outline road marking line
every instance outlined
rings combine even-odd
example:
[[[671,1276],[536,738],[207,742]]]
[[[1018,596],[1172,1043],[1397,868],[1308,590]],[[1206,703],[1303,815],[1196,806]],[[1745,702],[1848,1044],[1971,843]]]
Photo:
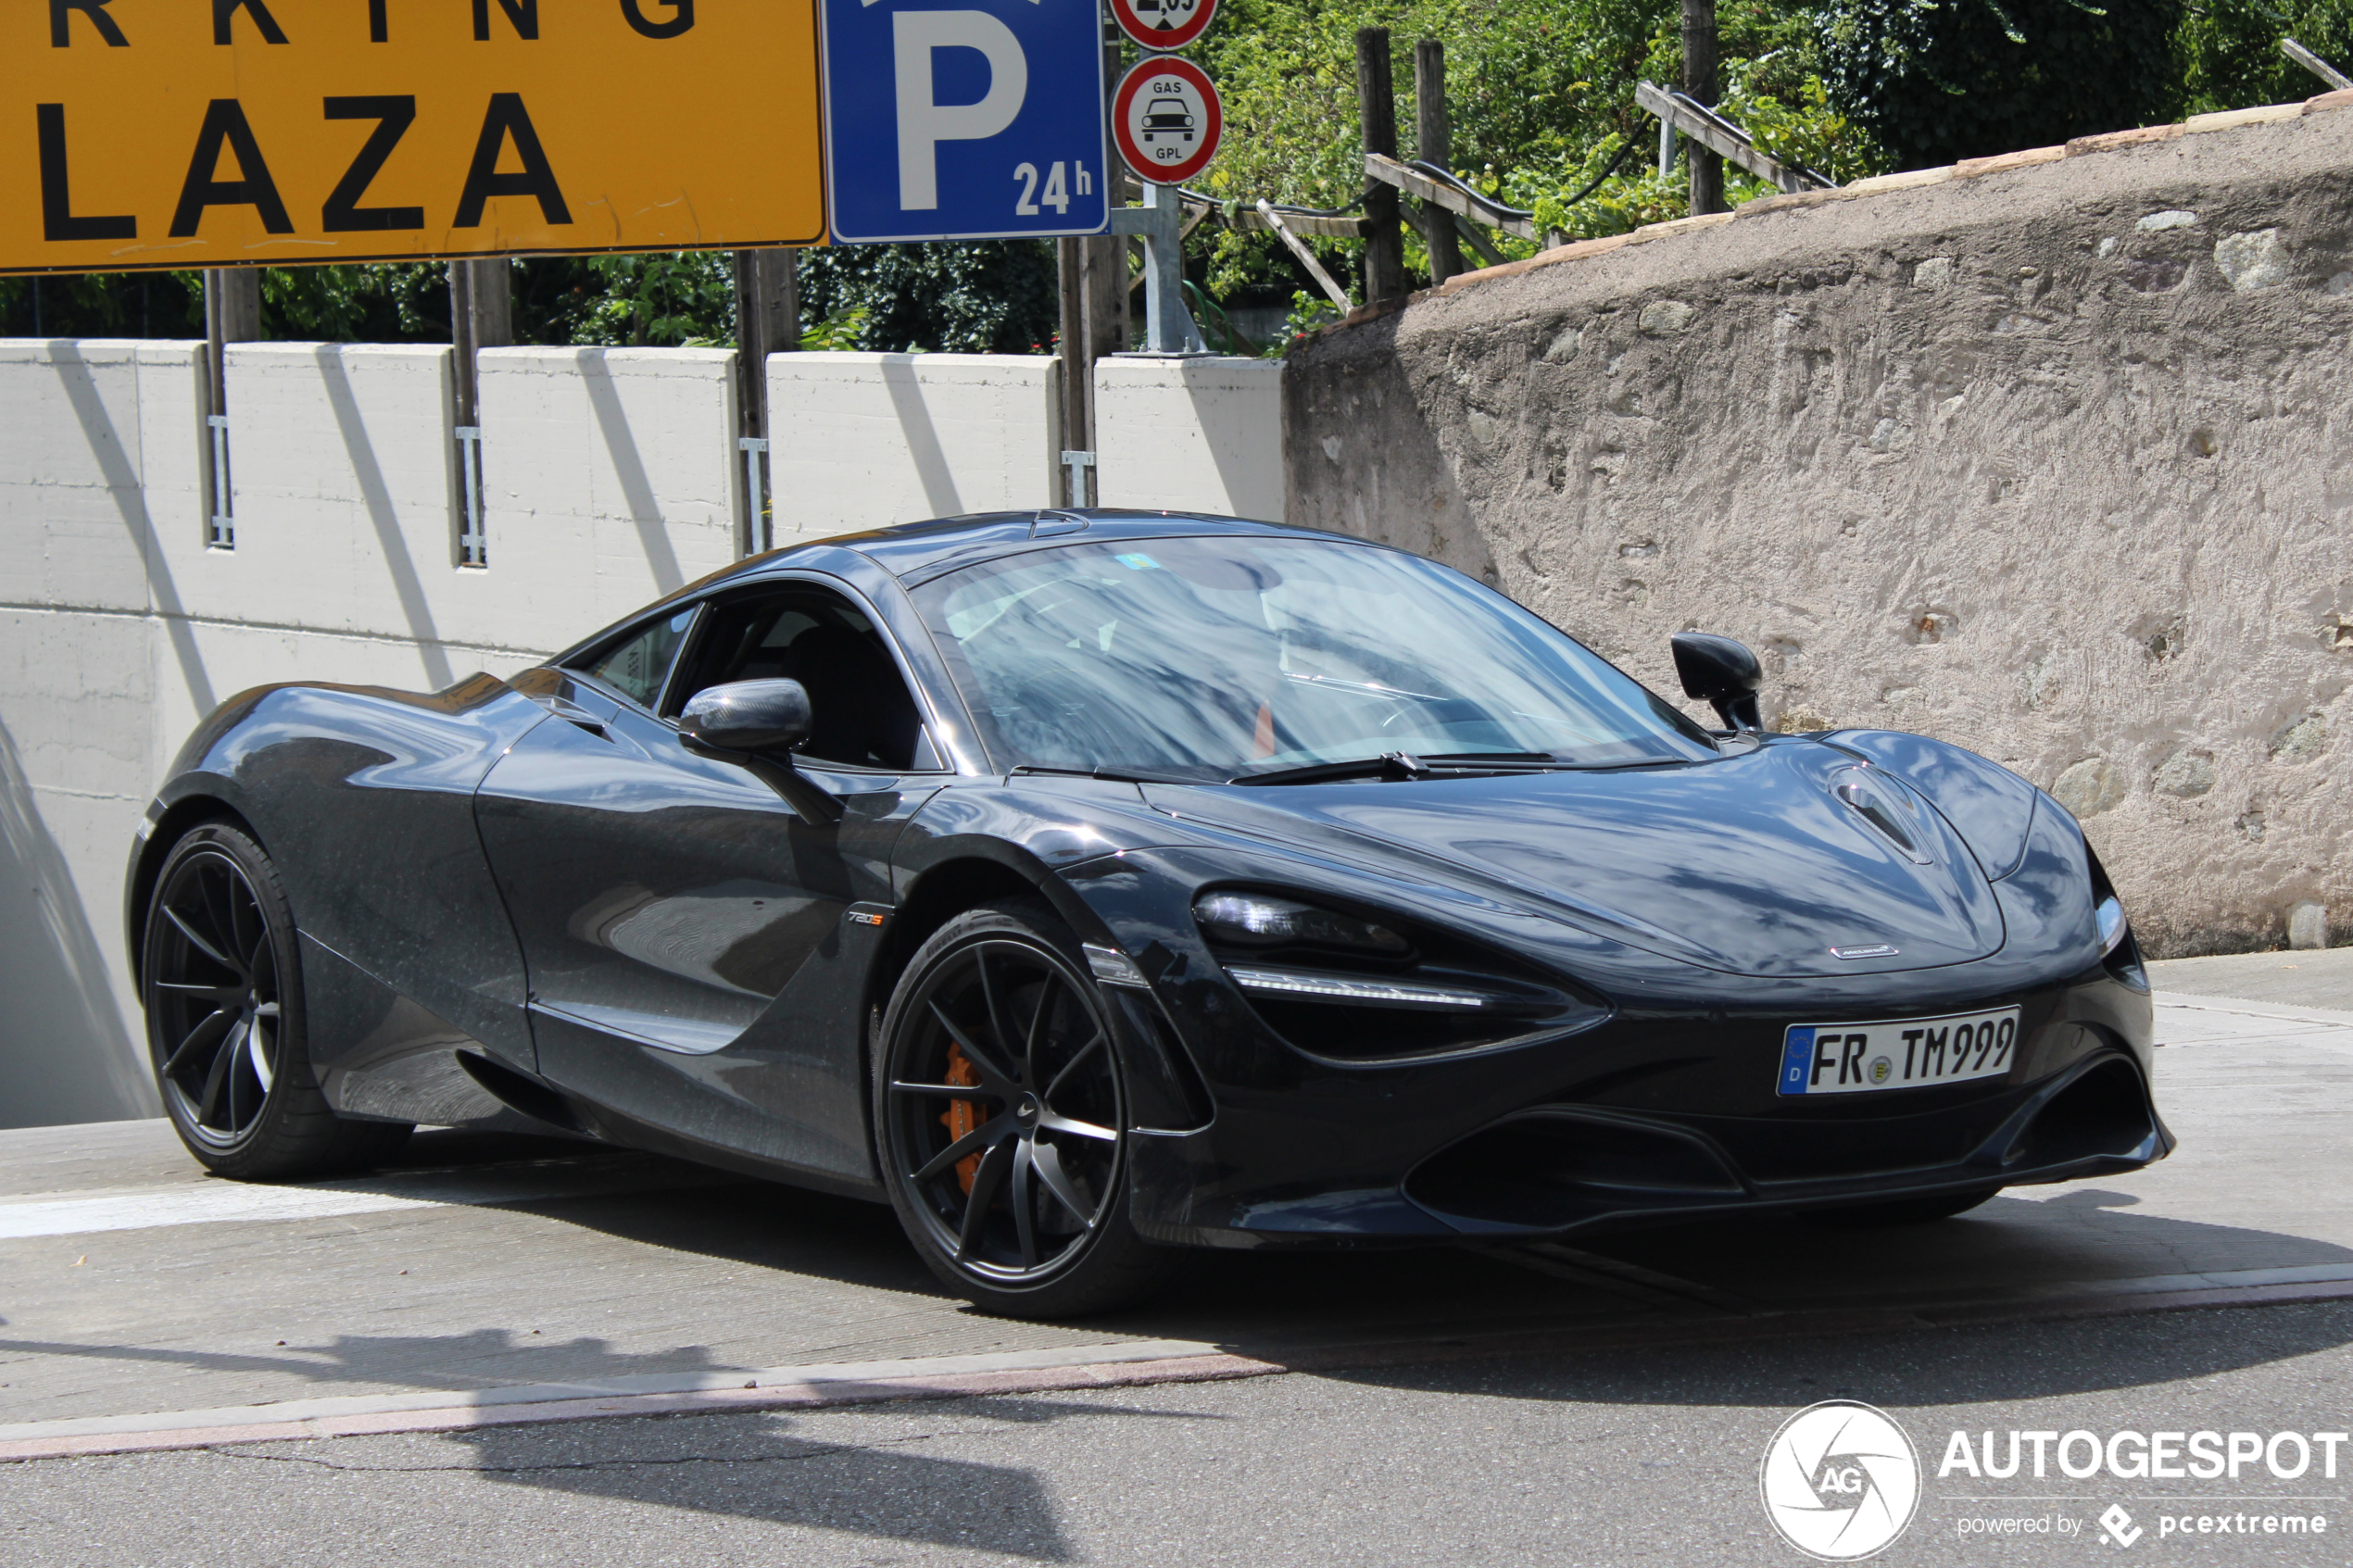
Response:
[[[94,1190],[0,1199],[0,1241],[218,1223],[308,1221],[406,1210],[525,1203],[739,1183],[743,1179],[719,1171],[675,1168],[650,1170],[636,1160],[554,1160],[444,1173],[413,1173],[322,1185],[265,1185],[210,1180],[182,1185]]]

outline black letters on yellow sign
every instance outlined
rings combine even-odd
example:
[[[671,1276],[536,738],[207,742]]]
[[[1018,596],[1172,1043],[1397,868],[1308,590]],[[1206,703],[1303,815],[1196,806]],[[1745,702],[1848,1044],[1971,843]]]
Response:
[[[135,216],[75,217],[71,211],[63,104],[36,105],[39,164],[43,200],[44,239],[51,241],[135,239],[137,228]]]
[[[194,237],[210,207],[254,206],[268,233],[288,233],[295,230],[259,146],[237,100],[214,100],[208,106],[170,230],[173,237]],[[479,227],[489,197],[524,195],[536,197],[547,223],[573,222],[560,185],[519,94],[493,94],[452,226]],[[416,117],[412,95],[326,97],[322,102],[327,120],[371,119],[379,121],[322,207],[322,229],[329,232],[417,231],[426,228],[425,211],[420,207],[363,207],[357,205]],[[40,106],[39,129],[45,237],[52,240],[135,238],[135,220],[130,217],[78,218],[71,215],[62,106]],[[240,178],[220,180],[219,164],[224,147],[234,154]],[[522,168],[515,173],[498,173],[497,163],[510,142]]]
[[[691,30],[695,24],[694,0],[655,0],[656,5],[668,4],[673,14],[669,20],[657,22],[648,18],[640,7],[640,0],[619,0],[624,19],[635,31],[646,37],[659,39],[675,38]]]
[[[53,47],[64,48],[70,45],[69,15],[74,10],[82,11],[109,47],[127,47],[129,41],[118,24],[103,9],[112,0],[51,0],[51,28]]]
[[[498,0],[499,5],[519,38],[535,41],[538,37],[537,0]],[[476,41],[489,41],[490,35],[489,0],[472,0],[473,36]]]
[[[233,44],[232,21],[239,9],[246,11],[265,42],[271,44],[286,44],[288,40],[262,0],[213,0],[214,41],[217,46]]]
[[[453,222],[455,228],[480,226],[485,203],[490,196],[529,195],[537,197],[545,220],[550,224],[571,224],[568,207],[519,94],[494,94],[492,97]],[[523,170],[508,175],[496,172],[504,144],[511,138]]]
[[[295,230],[239,102],[231,100],[213,100],[208,106],[169,232],[175,238],[196,235],[205,211],[213,206],[254,206],[267,232],[290,233]],[[241,178],[226,182],[216,179],[223,144],[234,152]]]
[[[418,231],[426,227],[422,207],[359,207],[357,204],[416,116],[414,95],[326,97],[323,102],[326,119],[374,119],[379,122],[322,207],[322,229],[327,232]]]

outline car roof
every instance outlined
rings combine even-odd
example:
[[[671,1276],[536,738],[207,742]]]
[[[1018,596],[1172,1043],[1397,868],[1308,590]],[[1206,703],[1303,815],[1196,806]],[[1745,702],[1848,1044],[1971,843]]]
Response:
[[[796,556],[824,547],[853,549],[907,583],[1000,557],[1059,544],[1189,535],[1282,536],[1367,543],[1349,535],[1200,512],[1075,508],[973,514],[821,538],[753,557],[707,582],[708,586],[794,567]]]
[[[744,559],[694,581],[591,634],[545,661],[551,666],[570,663],[630,626],[656,618],[676,605],[813,564],[837,572],[843,550],[852,551],[909,587],[934,576],[1001,557],[1073,543],[1180,536],[1284,537],[1345,543],[1365,548],[1391,548],[1354,535],[1200,512],[1067,508],[971,514],[821,537]]]

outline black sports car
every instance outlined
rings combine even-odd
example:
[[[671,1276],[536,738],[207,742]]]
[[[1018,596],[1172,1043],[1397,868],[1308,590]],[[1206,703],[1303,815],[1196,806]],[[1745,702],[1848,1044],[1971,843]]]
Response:
[[[1042,1315],[1098,1309],[1148,1288],[1181,1246],[1433,1244],[1743,1211],[1836,1210],[1897,1221],[1957,1213],[2004,1187],[2130,1171],[2171,1150],[2149,1094],[2151,1007],[2118,897],[2068,812],[2019,777],[1957,746],[1898,733],[1761,734],[1755,659],[1726,638],[1678,637],[1678,672],[1724,724],[1711,731],[1501,594],[1413,555],[1340,535],[1192,515],[1051,511],[963,518],[827,540],[753,558],[683,590],[512,681],[483,675],[434,695],[296,683],[240,695],[198,727],[145,820],[129,870],[128,924],[164,1102],[195,1158],[234,1177],[297,1176],[378,1159],[417,1123],[552,1128],[892,1203],[917,1249],[951,1286],[989,1308]]]

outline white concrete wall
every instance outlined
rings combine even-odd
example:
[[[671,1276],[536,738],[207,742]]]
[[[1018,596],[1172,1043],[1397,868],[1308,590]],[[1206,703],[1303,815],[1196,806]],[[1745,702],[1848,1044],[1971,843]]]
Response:
[[[239,690],[292,678],[434,690],[484,670],[509,675],[738,557],[743,499],[731,351],[496,348],[479,358],[488,565],[459,563],[460,479],[451,406],[452,352],[441,346],[233,345],[227,358],[234,548],[209,547],[201,344],[0,340],[0,1127],[154,1111],[120,931],[120,891],[133,829],[170,759],[197,719]],[[786,354],[769,363],[777,544],[957,513],[1052,506],[1060,495],[1058,364],[1047,357]],[[1281,516],[1280,367],[1258,361],[1111,361],[1097,381],[1105,495],[1111,503]]]
[[[1097,361],[1094,383],[1101,504],[1109,507],[1190,509],[1271,521],[1284,521],[1285,484],[1281,361],[1231,358],[1165,359],[1122,356]]]
[[[784,545],[805,539],[963,513],[1038,508],[1057,504],[1060,437],[1058,360],[1040,356],[793,353],[772,356],[768,367],[774,543]]]
[[[0,1034],[0,1124],[36,1124],[152,1111],[156,1103],[132,1047],[116,898],[132,828],[152,787],[158,668],[173,661],[156,637],[158,607],[176,604],[176,583],[153,562],[155,529],[165,521],[198,526],[195,501],[199,430],[198,345],[0,341],[0,991],[8,1000]]]
[[[727,349],[522,348],[490,349],[480,354],[480,405],[490,570],[502,583],[463,623],[475,636],[491,637],[518,623],[560,647],[644,604],[738,559],[741,473],[735,395],[735,354]],[[506,562],[529,569],[502,574]]]
[[[236,691],[290,677],[435,689],[484,670],[512,674],[646,602],[735,560],[739,506],[731,352],[499,349],[483,355],[482,394],[489,565],[457,563],[459,491],[447,347],[235,345],[228,359],[235,548],[207,547],[201,345],[0,341],[0,990],[10,1001],[0,1033],[0,1126],[100,1119],[155,1111],[122,943],[119,898],[133,829],[172,755],[197,719]]]

